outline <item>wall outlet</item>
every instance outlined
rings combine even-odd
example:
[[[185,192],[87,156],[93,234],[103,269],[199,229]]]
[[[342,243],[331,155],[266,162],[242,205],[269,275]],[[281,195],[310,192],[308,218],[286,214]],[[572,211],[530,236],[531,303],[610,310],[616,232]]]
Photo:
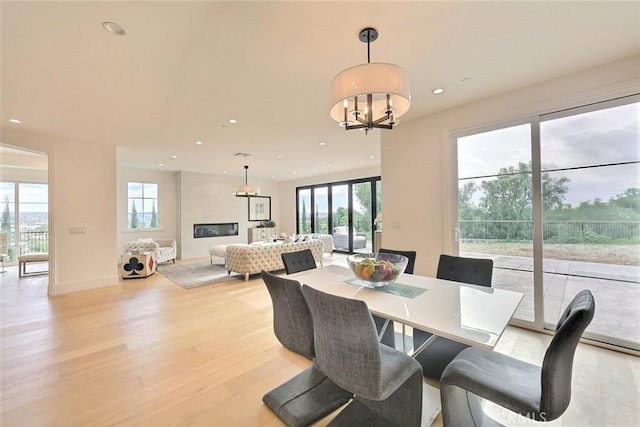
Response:
[[[79,227],[70,227],[69,229],[69,233],[72,234],[82,234],[86,233],[86,228],[83,226]]]

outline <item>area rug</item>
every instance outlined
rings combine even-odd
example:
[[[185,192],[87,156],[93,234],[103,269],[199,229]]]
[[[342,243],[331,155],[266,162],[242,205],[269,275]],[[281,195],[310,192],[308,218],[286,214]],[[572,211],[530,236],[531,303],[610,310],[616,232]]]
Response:
[[[184,264],[162,264],[157,266],[157,271],[181,287],[187,289],[236,280],[243,280],[245,276],[235,274],[229,275],[223,264],[217,264],[211,265],[209,261]]]

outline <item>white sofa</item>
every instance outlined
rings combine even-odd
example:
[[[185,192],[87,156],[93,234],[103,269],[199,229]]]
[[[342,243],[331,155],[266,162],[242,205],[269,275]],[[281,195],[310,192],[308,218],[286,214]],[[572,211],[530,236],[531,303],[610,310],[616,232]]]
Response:
[[[334,242],[332,234],[312,233],[311,234],[307,234],[313,239],[321,240],[323,244],[323,252],[329,254],[330,256],[333,252],[334,248]]]
[[[225,261],[226,269],[230,272],[243,273],[247,281],[250,274],[260,273],[262,270],[269,271],[281,270],[285,268],[281,257],[282,253],[294,252],[306,249],[311,249],[314,258],[317,264],[322,265],[323,253],[323,244],[321,240],[315,239],[308,239],[310,240],[289,243],[273,242],[271,243],[261,242],[249,244],[231,244],[226,247]]]
[[[156,263],[161,263],[169,261],[173,261],[175,264],[175,259],[177,255],[177,246],[175,240],[165,239],[153,239],[149,238],[147,239],[141,239],[134,241],[125,243],[124,249],[125,253],[129,253],[133,251],[150,252],[154,252]]]

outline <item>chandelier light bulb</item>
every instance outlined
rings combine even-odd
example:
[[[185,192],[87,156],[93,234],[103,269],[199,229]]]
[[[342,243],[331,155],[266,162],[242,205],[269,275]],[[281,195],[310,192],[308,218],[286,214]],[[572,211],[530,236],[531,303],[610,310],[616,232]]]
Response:
[[[330,116],[340,124],[345,130],[358,129],[366,129],[366,133],[375,128],[392,129],[398,122],[397,118],[406,113],[410,106],[411,99],[408,80],[405,70],[395,64],[381,63],[371,63],[369,55],[370,49],[370,43],[377,39],[379,33],[373,28],[365,28],[360,32],[359,39],[367,45],[368,58],[367,63],[348,68],[337,75],[331,83],[331,101]],[[348,118],[349,112],[353,117],[353,122],[349,122]]]

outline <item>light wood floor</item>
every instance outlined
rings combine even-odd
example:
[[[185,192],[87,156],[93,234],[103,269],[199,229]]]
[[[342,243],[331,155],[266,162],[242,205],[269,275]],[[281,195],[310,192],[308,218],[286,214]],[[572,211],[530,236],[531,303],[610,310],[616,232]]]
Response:
[[[278,426],[283,424],[260,402],[262,395],[306,367],[309,362],[283,349],[273,335],[270,298],[261,280],[237,281],[184,291],[158,273],[146,279],[121,281],[112,287],[50,298],[46,298],[46,276],[17,279],[15,266],[0,279],[1,361],[1,395],[0,426]],[[556,426],[640,426],[640,358],[583,344],[577,349],[572,402],[563,418],[550,424]],[[509,327],[496,349],[539,365],[550,336]],[[516,419],[504,414],[510,425],[529,425],[522,419]],[[317,425],[326,425],[327,418]]]

